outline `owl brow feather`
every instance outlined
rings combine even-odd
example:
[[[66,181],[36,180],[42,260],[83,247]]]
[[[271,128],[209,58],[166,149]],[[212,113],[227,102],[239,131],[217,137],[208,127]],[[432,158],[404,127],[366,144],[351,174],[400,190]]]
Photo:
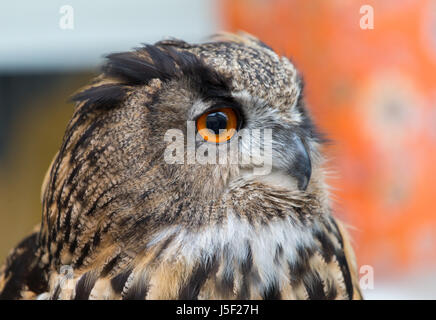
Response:
[[[208,99],[219,97],[230,97],[230,78],[218,73],[204,62],[201,58],[183,49],[171,42],[159,42],[155,45],[146,45],[133,51],[110,54],[106,57],[108,61],[102,68],[103,75],[101,79],[88,88],[74,95],[71,100],[78,103],[85,102],[80,107],[80,112],[85,113],[93,109],[109,109],[119,105],[125,98],[132,86],[146,85],[153,79],[158,79],[164,82],[186,77],[203,98]],[[111,80],[108,84],[107,80]]]
[[[92,87],[84,90],[74,95],[71,99],[71,101],[80,103],[81,102],[86,102],[80,107],[82,113],[88,112],[90,108],[97,109],[110,109],[116,106],[125,98],[127,91],[127,87],[122,85],[116,84],[103,84],[101,85]]]

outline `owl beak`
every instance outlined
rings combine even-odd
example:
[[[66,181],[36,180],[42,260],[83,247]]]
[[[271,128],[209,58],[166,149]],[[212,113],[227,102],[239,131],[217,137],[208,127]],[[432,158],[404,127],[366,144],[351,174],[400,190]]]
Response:
[[[302,140],[298,135],[294,135],[293,140],[293,151],[294,155],[293,160],[288,170],[288,174],[289,174],[296,179],[299,190],[306,190],[310,180],[312,170],[311,161],[309,154],[305,145]]]

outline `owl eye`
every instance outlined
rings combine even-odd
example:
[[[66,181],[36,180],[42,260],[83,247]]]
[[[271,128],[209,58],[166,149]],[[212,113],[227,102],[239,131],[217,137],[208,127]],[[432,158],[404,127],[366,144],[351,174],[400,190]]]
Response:
[[[238,118],[235,112],[232,108],[220,108],[206,113],[200,116],[197,120],[197,129],[199,133],[203,139],[209,142],[218,143],[224,142],[229,140],[236,132],[238,124]]]

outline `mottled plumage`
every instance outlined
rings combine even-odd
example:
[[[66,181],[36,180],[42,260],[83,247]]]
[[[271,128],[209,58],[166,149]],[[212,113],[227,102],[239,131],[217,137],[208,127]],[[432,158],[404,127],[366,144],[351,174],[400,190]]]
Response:
[[[77,104],[60,149],[52,163],[42,187],[43,216],[41,226],[10,254],[0,274],[0,298],[9,299],[280,299],[339,299],[360,298],[354,257],[344,229],[332,216],[328,191],[324,182],[323,159],[319,150],[323,140],[315,128],[304,105],[301,78],[287,58],[279,56],[263,43],[251,36],[225,34],[203,44],[190,44],[177,40],[163,41],[128,52],[109,55],[102,74],[73,98]],[[186,121],[192,120],[215,104],[231,106],[241,113],[243,127],[249,129],[273,129],[273,165],[271,173],[261,176],[251,174],[254,164],[169,164],[164,161],[165,147],[164,136],[167,129],[176,128],[186,134]],[[238,143],[242,154],[250,153],[242,135]],[[196,148],[207,143],[196,138]]]

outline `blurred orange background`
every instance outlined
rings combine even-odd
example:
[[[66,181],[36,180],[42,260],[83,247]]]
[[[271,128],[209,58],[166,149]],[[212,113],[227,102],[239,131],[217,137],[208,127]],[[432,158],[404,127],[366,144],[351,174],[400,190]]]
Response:
[[[377,274],[386,274],[434,270],[436,263],[436,214],[435,210],[436,188],[436,2],[407,0],[359,1],[322,0],[300,1],[272,0],[268,1],[251,0],[221,1],[223,22],[231,30],[244,30],[257,36],[280,53],[287,54],[300,70],[305,80],[306,99],[316,121],[334,142],[326,151],[332,159],[328,166],[334,170],[329,181],[336,199],[335,208],[341,218],[354,227],[351,231],[355,244],[359,264],[373,265]],[[361,29],[360,21],[366,12],[359,9],[365,5],[373,6],[374,29]]]

